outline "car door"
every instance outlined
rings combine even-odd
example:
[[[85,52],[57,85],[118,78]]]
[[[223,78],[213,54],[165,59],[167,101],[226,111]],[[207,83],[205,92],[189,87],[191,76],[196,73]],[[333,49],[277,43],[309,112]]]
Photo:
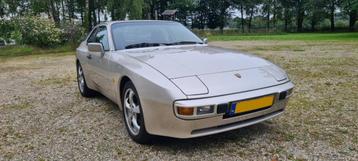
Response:
[[[87,83],[90,83],[92,87],[92,83],[95,78],[94,75],[94,68],[93,70],[94,63],[92,59],[92,58],[95,54],[89,51],[88,49],[88,43],[91,43],[96,42],[96,36],[98,28],[99,27],[95,27],[91,32],[86,41],[86,45],[87,47],[80,50],[81,54],[80,54],[82,58],[80,59],[82,60],[81,63],[82,66],[86,75]]]
[[[111,95],[111,77],[109,71],[109,60],[111,56],[109,45],[108,35],[108,31],[106,26],[99,26],[97,30],[95,35],[95,39],[91,42],[101,43],[102,44],[104,49],[104,53],[94,53],[90,52],[90,65],[93,73],[92,74],[92,79],[97,86],[98,89],[104,94],[108,96]]]

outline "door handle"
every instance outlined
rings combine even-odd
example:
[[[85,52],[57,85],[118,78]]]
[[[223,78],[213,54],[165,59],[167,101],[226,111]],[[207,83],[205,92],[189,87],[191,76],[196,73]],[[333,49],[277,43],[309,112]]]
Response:
[[[88,60],[89,59],[92,59],[92,56],[91,55],[87,55]]]

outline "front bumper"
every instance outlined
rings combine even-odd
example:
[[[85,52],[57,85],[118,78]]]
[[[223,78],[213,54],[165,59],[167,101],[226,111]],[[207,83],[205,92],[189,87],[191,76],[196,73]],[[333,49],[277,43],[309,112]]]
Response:
[[[168,105],[155,102],[144,101],[142,104],[146,109],[144,113],[146,130],[151,134],[156,135],[173,137],[178,138],[191,138],[209,135],[228,131],[255,124],[272,118],[282,114],[287,104],[288,98],[279,100],[279,93],[293,88],[295,86],[290,82],[288,82],[280,85],[257,90],[246,92],[222,96],[199,99],[187,100],[181,100],[180,103],[192,106],[198,106],[208,104],[217,104],[226,103],[239,100],[243,100],[272,94],[275,94],[275,100],[273,105],[269,108],[246,114],[224,119],[223,114],[211,117],[194,120],[185,120],[177,117],[174,113],[174,107],[168,108]]]

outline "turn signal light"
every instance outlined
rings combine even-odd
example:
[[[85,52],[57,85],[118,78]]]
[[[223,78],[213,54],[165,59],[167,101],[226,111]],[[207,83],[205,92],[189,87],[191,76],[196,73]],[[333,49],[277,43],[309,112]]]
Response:
[[[182,107],[177,107],[178,113],[179,115],[188,116],[192,116],[194,113],[194,108]]]

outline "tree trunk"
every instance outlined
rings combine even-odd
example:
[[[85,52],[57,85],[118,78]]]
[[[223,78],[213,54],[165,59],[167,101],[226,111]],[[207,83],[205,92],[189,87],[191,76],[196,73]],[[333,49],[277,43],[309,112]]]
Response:
[[[66,17],[65,13],[66,15],[65,7],[64,0],[61,1],[62,14],[62,18],[63,22],[66,22]]]
[[[274,1],[273,2],[273,26],[275,31],[276,29],[276,20],[277,16],[276,9],[277,6],[276,6],[278,2]]]
[[[98,21],[98,25],[101,21],[100,16],[100,12],[101,12],[100,8],[98,7],[97,13]]]
[[[288,32],[288,20],[289,22],[288,18],[289,20],[288,16],[289,18],[288,14],[288,10],[286,7],[284,10],[284,18],[285,16],[284,21],[284,28],[285,32]]]
[[[330,10],[330,19],[331,27],[331,31],[334,31],[335,29],[335,2],[333,1],[331,1]]]
[[[311,31],[314,32],[315,31],[315,27],[316,23],[314,17],[311,21]]]
[[[94,27],[95,26],[97,25],[97,17],[96,19],[97,15],[96,17],[95,6],[95,0],[89,0],[92,1],[92,9],[90,9],[91,14],[92,12],[92,19],[93,17],[92,21]]]
[[[298,4],[297,19],[297,30],[298,32],[302,32],[303,31],[303,27],[304,13],[303,4],[302,0],[301,0],[297,2]]]
[[[88,4],[89,11],[88,9],[87,14],[87,19],[88,23],[87,21],[88,25],[88,31],[91,31],[92,29],[92,12],[94,7],[93,5],[93,1],[95,0],[87,0]]]
[[[240,3],[241,19],[241,23],[242,33],[244,33],[244,17],[243,13],[244,15],[243,2]]]
[[[74,8],[74,0],[68,0],[67,2],[67,6],[69,14],[69,18],[70,22],[72,22],[72,18],[73,20],[75,16],[74,15],[74,11],[75,13]]]
[[[354,10],[350,12],[349,17],[349,29],[350,31],[354,31],[355,29],[355,24],[357,20],[357,10]]]
[[[270,8],[268,7],[270,7],[268,4],[267,9],[267,18],[266,16],[267,22],[267,30],[269,33],[270,29]]]
[[[253,16],[254,8],[251,8],[251,10],[248,24],[248,28],[249,32],[251,32],[252,22]]]
[[[61,24],[60,23],[60,20],[59,15],[54,2],[53,0],[50,0],[50,4],[49,2],[50,6],[49,7],[51,11],[52,17],[54,21],[56,24],[57,25]]]
[[[81,19],[81,23],[84,24],[84,15],[82,10],[80,14]]]

